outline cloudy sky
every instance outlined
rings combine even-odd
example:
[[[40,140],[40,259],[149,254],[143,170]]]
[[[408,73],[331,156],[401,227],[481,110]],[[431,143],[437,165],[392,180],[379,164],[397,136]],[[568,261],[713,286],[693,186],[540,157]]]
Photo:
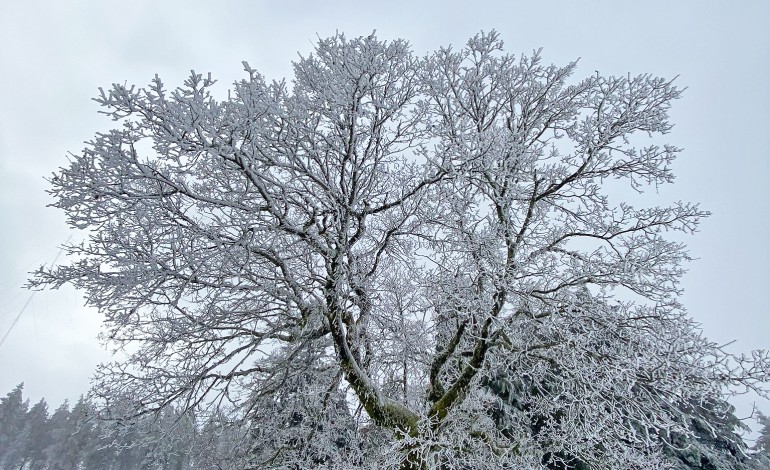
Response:
[[[154,1],[109,2],[62,0],[0,1],[0,335],[9,335],[0,348],[0,397],[21,381],[32,401],[44,396],[53,407],[86,391],[94,365],[110,356],[96,339],[101,318],[97,312],[82,307],[82,297],[71,289],[36,293],[23,311],[31,293],[20,288],[30,270],[53,261],[60,245],[71,236],[61,213],[45,206],[51,203],[45,178],[65,163],[68,151],[77,153],[94,133],[111,125],[91,100],[100,86],[107,87],[113,82],[145,85],[157,72],[168,86],[179,84],[191,70],[213,73],[222,92],[236,79],[244,78],[241,61],[246,60],[270,79],[288,76],[297,53],[309,54],[316,39],[341,31],[350,36],[370,35],[374,29],[381,39],[407,38],[419,55],[449,44],[459,46],[480,30],[498,29],[508,51],[529,53],[542,47],[544,60],[560,65],[580,57],[577,77],[598,72],[618,75],[648,73],[673,78],[687,90],[671,112],[675,127],[668,142],[686,149],[675,165],[677,183],[659,191],[660,204],[678,200],[697,201],[714,214],[688,242],[692,255],[697,257],[684,281],[684,303],[712,340],[724,343],[734,340],[732,352],[770,347],[770,173],[770,1],[641,1],[637,2],[587,1],[387,1],[366,3],[350,1]],[[736,399],[740,417],[750,414],[752,398]],[[759,400],[757,406],[770,414],[770,402]]]

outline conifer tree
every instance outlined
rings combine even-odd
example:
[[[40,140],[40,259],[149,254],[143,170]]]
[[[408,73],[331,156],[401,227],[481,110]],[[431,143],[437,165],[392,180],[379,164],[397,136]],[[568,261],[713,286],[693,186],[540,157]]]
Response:
[[[43,397],[38,403],[31,407],[25,416],[23,428],[16,441],[15,452],[9,452],[9,468],[26,468],[30,470],[41,470],[45,468],[46,462],[46,457],[45,450],[51,443],[51,434],[49,426],[48,405]]]
[[[3,398],[0,399],[0,467],[5,466],[5,458],[9,453],[16,452],[14,448],[17,443],[18,437],[24,428],[25,420],[28,407],[28,401],[23,400],[23,382],[17,386]]]

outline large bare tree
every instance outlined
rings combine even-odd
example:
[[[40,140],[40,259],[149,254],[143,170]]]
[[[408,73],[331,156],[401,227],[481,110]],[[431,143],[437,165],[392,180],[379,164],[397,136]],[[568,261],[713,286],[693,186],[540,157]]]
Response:
[[[116,85],[95,99],[120,126],[97,136],[51,179],[56,206],[66,211],[71,226],[88,232],[85,242],[65,247],[71,263],[36,273],[33,287],[75,285],[106,317],[104,339],[127,350],[127,359],[100,367],[96,392],[106,399],[131,397],[138,413],[157,410],[175,402],[191,409],[214,407],[261,419],[256,425],[275,448],[288,420],[319,419],[305,431],[321,435],[331,407],[346,408],[355,433],[368,441],[356,464],[407,468],[565,468],[577,460],[597,469],[665,468],[660,450],[672,433],[688,434],[686,415],[698,415],[697,404],[718,401],[731,384],[760,390],[769,373],[767,356],[733,357],[705,338],[677,301],[687,253],[682,243],[665,238],[668,232],[694,232],[705,212],[686,202],[664,207],[633,207],[625,196],[673,181],[670,165],[680,149],[657,141],[671,129],[667,111],[680,92],[670,81],[652,76],[570,78],[577,65],[543,65],[539,54],[517,57],[505,53],[496,32],[473,37],[463,49],[445,48],[421,58],[413,55],[406,42],[337,36],[319,41],[314,53],[294,63],[294,80],[268,83],[244,62],[247,75],[220,101],[212,95],[213,79],[193,73],[184,85],[169,92],[157,76],[146,89]],[[286,418],[292,402],[313,413]],[[275,452],[262,467],[285,465]]]

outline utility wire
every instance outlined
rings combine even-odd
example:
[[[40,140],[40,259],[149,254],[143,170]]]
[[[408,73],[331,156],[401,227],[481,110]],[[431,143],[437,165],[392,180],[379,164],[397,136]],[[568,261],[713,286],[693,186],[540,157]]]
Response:
[[[28,298],[23,306],[11,324],[9,328],[3,337],[0,341],[0,348],[13,329],[23,313],[30,303],[33,297],[36,292],[33,292]]]
[[[14,328],[17,323],[37,292],[38,291],[33,291],[29,296],[17,315],[16,316],[5,334],[1,340],[0,338],[0,349],[8,337]],[[51,266],[55,265],[63,251],[63,247],[62,247],[52,261]],[[71,234],[65,243],[65,245],[69,243],[72,237]]]

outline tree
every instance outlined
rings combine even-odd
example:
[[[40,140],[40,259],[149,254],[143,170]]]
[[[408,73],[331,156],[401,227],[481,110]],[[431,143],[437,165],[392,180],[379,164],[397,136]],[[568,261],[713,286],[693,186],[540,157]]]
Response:
[[[223,413],[219,412],[207,417],[200,427],[199,437],[196,442],[195,453],[195,468],[225,470],[240,470],[246,468],[254,468],[250,465],[243,465],[248,462],[250,454],[255,453],[259,458],[259,449],[250,448],[252,441],[248,436],[247,427],[240,422],[235,422]]]
[[[757,417],[757,421],[762,427],[759,431],[759,435],[752,450],[756,451],[750,463],[754,465],[748,468],[758,470],[770,468],[770,418],[759,411]]]
[[[25,419],[29,405],[28,400],[23,400],[23,383],[18,385],[9,393],[4,398],[0,399],[0,464],[4,466],[21,453],[20,447],[21,443],[20,436],[25,426]]]
[[[670,432],[666,439],[667,444],[662,451],[676,470],[701,469],[720,470],[753,468],[744,442],[736,432],[742,432],[749,429],[734,414],[734,408],[725,401],[698,403],[700,402],[680,403],[676,406],[685,407],[675,412],[688,421],[683,426],[693,434],[688,435],[677,432]],[[541,431],[544,423],[558,421],[563,418],[558,411],[554,415],[546,416],[532,412],[527,402],[520,401],[522,384],[514,382],[504,375],[490,376],[484,383],[499,399],[498,405],[490,410],[492,418],[503,433],[510,433],[523,427],[520,423],[515,426],[508,424],[509,415],[524,414],[528,418],[530,434],[537,437],[543,453],[541,461],[548,469],[560,469],[589,470],[589,466],[578,458],[562,451],[555,453],[547,451],[549,443],[543,437]],[[585,291],[580,302],[581,308],[589,307],[594,302]],[[538,388],[547,388],[549,384],[539,384]]]
[[[7,468],[14,468],[36,470],[42,470],[45,466],[46,462],[45,449],[52,443],[49,423],[48,406],[44,398],[29,409],[24,420],[24,425],[17,439],[16,452],[9,453],[4,462]]]
[[[69,402],[65,400],[63,404],[55,410],[48,421],[48,427],[50,435],[50,443],[44,451],[46,455],[46,468],[50,470],[65,470],[76,469],[81,459],[82,443],[82,433],[78,433],[77,416],[82,412],[76,408],[84,406],[82,397],[70,413]]]
[[[360,438],[343,393],[339,389],[341,374],[334,368],[320,364],[324,357],[323,350],[304,349],[297,352],[282,368],[280,373],[263,379],[264,387],[252,397],[250,408],[254,411],[249,415],[250,431],[250,445],[249,460],[254,468],[353,468],[360,467],[362,459]],[[270,421],[281,423],[277,429],[261,424]]]
[[[52,192],[72,227],[88,231],[85,242],[66,246],[72,264],[39,270],[31,287],[75,285],[106,315],[105,339],[132,352],[126,360],[100,366],[95,393],[106,401],[129,396],[140,415],[176,404],[199,413],[206,409],[250,417],[251,405],[280,385],[318,374],[317,384],[345,396],[359,435],[378,452],[365,452],[365,465],[407,468],[535,468],[584,462],[592,468],[666,468],[662,450],[674,434],[692,436],[690,404],[720,401],[728,385],[740,385],[762,391],[770,369],[766,353],[733,357],[705,338],[677,300],[687,255],[684,244],[667,238],[669,232],[693,233],[706,213],[691,203],[639,208],[624,200],[619,186],[639,192],[674,181],[670,166],[680,149],[653,141],[671,129],[667,110],[680,93],[671,81],[650,76],[570,78],[577,65],[543,65],[539,54],[517,58],[505,53],[496,33],[476,35],[463,49],[445,48],[419,59],[404,42],[337,36],[319,41],[315,53],[294,63],[294,80],[269,83],[245,62],[246,77],[221,101],[211,93],[216,80],[195,73],[171,93],[157,76],[147,89],[115,85],[95,99],[120,126],[96,137],[51,179]],[[284,410],[272,416],[259,413],[259,429],[277,436],[287,431]],[[514,406],[505,406],[486,384],[501,376]],[[303,410],[321,421],[335,414],[311,412]],[[338,451],[329,443],[324,456]],[[313,361],[296,360],[312,352]]]
[[[747,453],[746,445],[736,432],[750,429],[734,415],[734,407],[725,401],[715,403],[690,403],[687,410],[687,415],[690,422],[686,426],[693,431],[693,436],[686,436],[679,434],[672,435],[671,442],[672,446],[663,449],[677,463],[676,470],[704,469],[709,470],[743,470],[751,468],[751,460]]]
[[[754,446],[754,450],[766,453],[770,456],[770,417],[767,416],[760,412],[758,412],[757,417],[757,421],[762,427],[759,432],[759,436]]]
[[[79,432],[86,441],[82,453],[82,466],[84,470],[94,470],[111,469],[115,459],[116,453],[114,437],[110,435],[111,426],[106,422],[99,420],[95,405],[88,400],[83,403],[84,407],[76,407],[73,411],[73,415],[77,409],[76,415],[79,425]]]

